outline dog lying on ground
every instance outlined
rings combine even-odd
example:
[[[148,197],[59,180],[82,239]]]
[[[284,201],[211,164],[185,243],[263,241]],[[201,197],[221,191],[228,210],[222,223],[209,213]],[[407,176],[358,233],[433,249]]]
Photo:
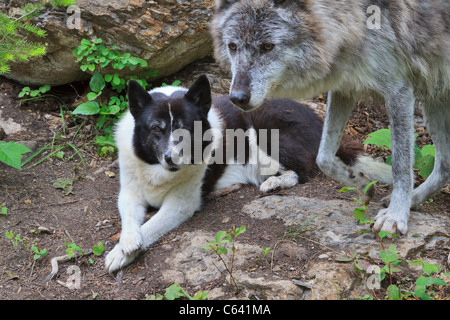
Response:
[[[294,97],[300,99],[307,99],[328,91],[327,112],[317,160],[317,164],[323,172],[348,186],[355,185],[362,191],[371,179],[364,175],[354,174],[354,170],[335,155],[340,145],[341,136],[356,100],[369,97],[385,102],[390,118],[392,136],[393,190],[388,208],[380,211],[376,217],[375,229],[395,233],[406,234],[410,208],[421,203],[438,191],[450,181],[450,2],[446,0],[358,0],[216,0],[216,12],[211,25],[216,60],[232,72],[230,98],[236,106],[247,112],[259,107],[267,96]],[[425,182],[413,191],[414,129],[414,106],[416,101],[421,104],[436,151],[434,169]]]
[[[219,97],[212,100],[209,81],[206,76],[200,76],[189,89],[170,86],[158,88],[147,93],[134,79],[130,81],[128,90],[129,110],[117,125],[115,136],[118,149],[120,172],[120,189],[118,205],[122,223],[122,231],[119,242],[105,258],[106,270],[113,272],[132,262],[139,253],[147,248],[165,234],[187,220],[200,209],[205,196],[214,189],[224,188],[238,183],[259,185],[261,191],[266,192],[279,188],[287,188],[306,181],[313,172],[323,124],[322,119],[306,106],[287,99],[267,99],[257,112],[245,113],[234,107],[228,96]],[[365,156],[359,143],[346,139],[338,150],[337,155],[342,161],[353,168],[355,174],[363,173],[371,178],[388,183],[392,182],[391,167]],[[148,207],[159,208],[158,212],[145,223],[144,219]]]

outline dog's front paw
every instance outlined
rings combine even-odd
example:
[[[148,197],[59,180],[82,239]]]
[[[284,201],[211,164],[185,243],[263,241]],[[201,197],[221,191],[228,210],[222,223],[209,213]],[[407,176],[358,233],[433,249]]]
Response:
[[[380,210],[375,218],[376,220],[374,227],[377,232],[385,231],[396,234],[401,234],[405,235],[408,231],[408,227],[407,225],[409,213],[409,208],[406,209],[405,212],[394,210],[388,208]]]
[[[105,266],[106,270],[110,273],[112,273],[124,267],[133,261],[139,253],[139,250],[134,252],[130,254],[125,254],[122,248],[121,244],[117,244],[114,248],[114,249],[109,252],[105,259]]]
[[[139,230],[134,230],[136,231],[125,231],[121,234],[119,242],[121,246],[122,250],[126,255],[130,254],[139,249],[142,247],[143,241],[141,234]]]
[[[278,177],[272,176],[271,176],[260,185],[260,191],[264,193],[269,193],[267,192],[273,191],[279,188],[280,186],[280,181]]]

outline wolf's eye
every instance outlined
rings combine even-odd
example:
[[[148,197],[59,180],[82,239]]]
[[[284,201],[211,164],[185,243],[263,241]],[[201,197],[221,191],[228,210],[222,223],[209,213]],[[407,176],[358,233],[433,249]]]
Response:
[[[275,45],[271,43],[263,43],[261,46],[262,51],[268,52],[272,50],[273,49]]]
[[[234,43],[232,42],[228,44],[228,48],[232,51],[236,51],[237,49],[237,45]]]

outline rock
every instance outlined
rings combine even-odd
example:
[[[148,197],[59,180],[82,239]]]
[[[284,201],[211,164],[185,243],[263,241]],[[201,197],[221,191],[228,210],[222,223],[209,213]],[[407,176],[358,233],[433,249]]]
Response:
[[[356,204],[351,201],[337,200],[328,201],[301,197],[271,195],[254,200],[243,207],[242,214],[246,214],[255,219],[279,218],[288,226],[299,225],[315,217],[308,225],[309,231],[303,235],[312,241],[310,246],[301,246],[290,240],[278,240],[276,247],[271,247],[273,268],[269,274],[262,274],[258,268],[253,268],[253,261],[261,258],[262,248],[251,243],[243,242],[238,238],[235,244],[238,251],[235,257],[233,273],[240,290],[237,299],[250,298],[276,300],[280,299],[317,300],[355,299],[373,294],[372,288],[376,289],[380,284],[378,272],[382,265],[379,254],[381,250],[380,243],[372,232],[361,232],[368,228],[356,222],[353,216],[353,210]],[[177,283],[183,286],[207,287],[219,279],[225,280],[223,287],[214,286],[209,292],[208,299],[221,299],[230,297],[229,277],[223,265],[212,252],[201,247],[214,238],[214,234],[203,230],[181,233],[163,248],[170,252],[165,261],[167,266],[162,275],[163,279],[169,283]],[[450,239],[450,218],[445,216],[412,212],[410,219],[408,235],[396,238],[382,240],[386,248],[391,244],[395,244],[400,259],[421,259],[424,251],[432,249],[444,240]],[[312,246],[324,249],[321,253],[305,263],[305,270],[300,273],[294,273],[296,278],[292,279],[283,270],[296,271],[289,265],[289,261],[300,263]],[[402,268],[407,268],[418,275],[422,274],[421,267],[403,264]],[[380,207],[371,203],[369,208],[374,216]],[[228,265],[231,254],[222,256]],[[364,271],[362,274],[355,270],[355,266]],[[426,260],[432,264],[439,261]],[[284,260],[283,265],[277,263]]]
[[[240,270],[235,273],[237,279],[239,279],[239,286],[241,286],[245,292],[245,296],[249,296],[253,295],[257,296],[261,299],[268,300],[296,300],[303,299],[304,293],[308,289],[298,285],[290,280],[269,280],[262,277],[254,278],[250,276],[246,273]]]
[[[102,38],[107,46],[117,45],[119,51],[123,53],[128,52],[132,55],[145,59],[152,70],[158,70],[157,77],[163,77],[171,74],[179,70],[188,64],[212,53],[212,46],[208,30],[209,21],[212,14],[213,0],[128,0],[116,1],[96,0],[92,1],[84,0],[77,0],[77,11],[62,9],[46,9],[32,21],[48,33],[44,41],[48,43],[47,54],[42,58],[34,59],[27,63],[15,63],[11,65],[12,72],[5,76],[26,85],[59,85],[89,78],[88,74],[81,71],[79,64],[75,62],[72,52],[78,46],[83,38],[91,39]],[[14,0],[9,3],[5,10],[17,11],[22,5],[29,2],[24,0]]]
[[[227,282],[229,277],[223,265],[211,251],[200,248],[210,240],[214,238],[214,234],[198,230],[195,232],[186,232],[174,239],[175,242],[180,244],[180,247],[169,256],[165,261],[169,267],[162,275],[165,280],[172,283],[187,284],[194,286],[199,286],[220,278],[223,274]],[[258,257],[261,253],[261,248],[257,246],[243,243],[236,241],[236,247],[240,252],[235,256],[234,269],[237,270],[233,274],[237,280],[238,286],[242,291],[245,296],[255,295],[261,298],[268,299],[302,299],[305,289],[293,283],[290,279],[270,280],[255,276],[245,268],[249,261]],[[224,296],[226,292],[217,289],[209,294],[208,299],[217,299]],[[222,256],[229,265],[231,254]]]
[[[372,232],[363,232],[369,228],[365,225],[357,224],[353,216],[353,211],[356,206],[355,202],[340,200],[332,200],[326,201],[312,198],[296,197],[285,197],[273,195],[257,199],[244,206],[243,211],[252,217],[262,219],[274,216],[283,220],[286,225],[301,224],[316,216],[318,216],[308,224],[308,228],[315,229],[322,245],[333,248],[339,251],[352,251],[360,253],[368,253],[374,258],[378,257],[379,242]],[[450,218],[440,215],[426,214],[412,211],[408,224],[409,230],[407,235],[394,239],[384,239],[385,244],[395,244],[402,257],[407,258],[413,255],[419,249],[430,243],[431,245],[441,238],[450,238],[449,228]],[[369,209],[373,217],[382,207],[375,204],[370,204]]]
[[[22,126],[18,123],[14,122],[12,118],[8,117],[8,115],[6,115],[7,118],[5,119],[2,114],[2,110],[0,110],[0,127],[2,128],[3,134],[4,135],[10,135],[15,134],[23,130]]]
[[[319,261],[312,264],[306,273],[308,278],[313,278],[309,298],[313,300],[336,299],[355,299],[359,296],[363,297],[371,292],[368,287],[373,283],[377,267],[361,259],[359,265],[365,272],[363,277],[355,273],[351,259],[335,257],[339,254],[346,258],[346,253],[355,254],[362,256],[366,254],[371,258],[380,261],[380,245],[379,241],[372,232],[363,232],[367,226],[357,224],[353,216],[353,211],[356,204],[350,201],[336,200],[327,201],[316,199],[272,195],[255,200],[244,206],[242,211],[252,217],[258,219],[265,219],[271,217],[276,217],[282,219],[286,225],[299,225],[316,216],[308,225],[308,229],[315,229],[315,231],[309,231],[308,235],[328,252],[317,257]],[[414,259],[421,258],[422,251],[434,247],[438,241],[450,238],[450,219],[442,215],[425,214],[418,212],[411,212],[408,234],[397,238],[383,240],[383,244],[387,248],[394,243],[400,259]],[[369,209],[373,216],[381,207],[371,203]],[[330,258],[334,255],[335,260]],[[333,248],[334,252],[328,250]]]

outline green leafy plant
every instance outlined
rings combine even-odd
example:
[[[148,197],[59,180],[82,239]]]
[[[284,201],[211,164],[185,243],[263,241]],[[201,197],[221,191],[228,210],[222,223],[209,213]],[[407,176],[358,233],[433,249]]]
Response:
[[[48,256],[47,248],[46,250],[45,248],[40,250],[34,245],[32,245],[30,249],[34,252],[33,259],[36,260],[43,256]]]
[[[48,85],[44,85],[35,90],[31,90],[31,88],[27,86],[22,89],[18,96],[19,98],[23,98],[24,96],[28,96],[32,98],[41,98],[43,94],[44,94],[50,90],[51,88],[52,87]]]
[[[151,86],[146,79],[156,76],[156,71],[147,68],[147,62],[140,58],[134,57],[129,53],[122,54],[116,50],[118,46],[107,47],[102,44],[103,40],[99,38],[92,41],[85,39],[82,40],[80,46],[73,50],[73,54],[77,57],[76,61],[81,63],[80,68],[83,71],[92,73],[89,85],[91,91],[86,96],[88,100],[77,107],[72,113],[76,115],[94,115],[98,116],[96,128],[102,131],[104,135],[98,135],[95,142],[102,147],[110,147],[98,150],[103,154],[111,152],[110,146],[115,148],[115,143],[111,133],[112,127],[118,119],[122,116],[128,105],[124,90],[127,86],[128,82],[131,78],[135,79],[141,86],[147,89]],[[133,76],[121,76],[119,72],[126,68],[132,71],[138,68],[142,71]],[[115,72],[104,71],[107,66]]]
[[[389,285],[386,291],[387,298],[391,300],[400,300],[410,298],[429,300],[433,298],[429,295],[431,286],[445,286],[446,282],[440,278],[434,277],[430,277],[431,273],[437,273],[444,268],[438,265],[428,263],[422,260],[416,260],[409,262],[400,259],[395,245],[391,244],[388,249],[384,247],[383,240],[386,237],[395,237],[398,235],[385,231],[377,232],[372,225],[376,222],[371,219],[365,199],[366,192],[377,181],[374,181],[367,185],[363,192],[356,188],[352,187],[343,187],[339,192],[355,191],[359,194],[361,199],[353,198],[360,206],[354,209],[354,214],[355,220],[363,224],[369,224],[377,237],[381,245],[380,256],[381,261],[384,265],[380,270],[379,281],[384,280],[387,274],[389,277]],[[423,271],[426,276],[421,276],[416,280],[415,287],[413,292],[403,290],[403,293],[398,285],[393,283],[392,274],[401,270],[397,266],[401,263],[407,263],[411,265],[421,265]],[[366,269],[361,256],[355,254],[350,258],[345,257],[337,261],[353,261],[355,270],[363,273]],[[369,295],[359,299],[368,300],[373,300]]]
[[[38,247],[33,243],[32,242],[30,247],[29,245],[29,241],[26,237],[22,237],[20,234],[14,235],[14,233],[11,229],[10,231],[5,233],[5,237],[8,239],[12,240],[12,243],[15,248],[19,243],[23,244],[24,248],[31,250],[33,254],[33,258],[34,260],[38,260],[39,258],[48,256],[48,252],[47,249],[38,249]]]
[[[198,291],[194,296],[190,296],[184,289],[177,284],[173,284],[167,288],[166,289],[164,296],[160,294],[154,295],[146,295],[146,300],[163,300],[164,297],[168,300],[184,299],[193,300],[205,300],[209,294],[210,293],[206,292]]]
[[[29,148],[21,144],[13,142],[12,141],[8,142],[0,141],[0,161],[4,163],[17,169],[22,170],[22,155],[26,153],[30,152]]]
[[[422,260],[414,260],[408,264],[415,265],[421,265],[423,273],[428,276],[420,276],[416,281],[416,285],[413,293],[416,298],[424,300],[431,300],[434,298],[427,293],[431,293],[430,287],[435,286],[444,286],[448,284],[445,281],[439,278],[431,276],[432,273],[438,274],[444,267],[440,265],[432,264],[426,262]],[[450,272],[445,275],[450,276]]]
[[[80,246],[75,243],[72,243],[68,242],[64,244],[67,248],[66,249],[66,254],[68,255],[68,259],[70,259],[76,254],[81,257],[93,254],[96,256],[100,256],[103,254],[104,250],[104,246],[102,242],[100,242],[96,245],[93,246],[92,250],[88,250],[87,252],[83,251]],[[94,260],[90,257],[88,260],[90,264],[94,264]]]
[[[216,233],[214,240],[210,241],[205,245],[201,247],[204,249],[213,251],[217,258],[221,261],[229,275],[230,279],[229,282],[234,288],[236,293],[238,289],[235,277],[233,275],[233,270],[235,258],[235,255],[238,250],[235,246],[235,240],[238,236],[246,231],[246,227],[244,226],[237,228],[233,225],[233,227],[226,231],[220,231]],[[228,254],[228,246],[231,247],[232,254],[231,259],[230,265],[227,264],[224,259],[223,256]]]
[[[80,246],[75,243],[71,243],[67,242],[68,243],[63,244],[67,247],[65,252],[68,256],[68,259],[71,259],[74,254],[77,253],[81,256],[82,256],[86,253],[84,253]]]
[[[39,15],[46,5],[50,5],[54,8],[59,7],[63,7],[76,4],[75,0],[51,0],[49,1],[43,0],[36,3],[29,3],[23,6],[20,11],[20,17],[16,17],[12,15],[8,15],[0,12],[0,75],[11,72],[9,64],[12,62],[20,62],[27,61],[31,58],[36,57],[43,57],[46,53],[46,43],[31,41],[31,37],[43,38],[47,36],[46,31],[31,23],[30,19]]]
[[[97,256],[101,256],[103,254],[104,250],[104,246],[102,242],[97,243],[99,244],[93,246],[93,254]]]
[[[6,217],[8,209],[7,207],[4,207],[0,205],[0,215],[5,215]]]
[[[431,173],[433,169],[434,165],[435,153],[435,149],[434,145],[425,145],[422,149],[415,143],[414,149],[415,155],[414,168],[419,169],[419,175],[426,179]],[[368,138],[364,141],[364,144],[372,144],[385,149],[390,150],[392,149],[391,133],[391,129],[380,129],[380,130],[370,133]],[[392,155],[389,155],[386,160],[386,163],[391,164],[392,162]],[[417,135],[414,136],[417,138]]]

